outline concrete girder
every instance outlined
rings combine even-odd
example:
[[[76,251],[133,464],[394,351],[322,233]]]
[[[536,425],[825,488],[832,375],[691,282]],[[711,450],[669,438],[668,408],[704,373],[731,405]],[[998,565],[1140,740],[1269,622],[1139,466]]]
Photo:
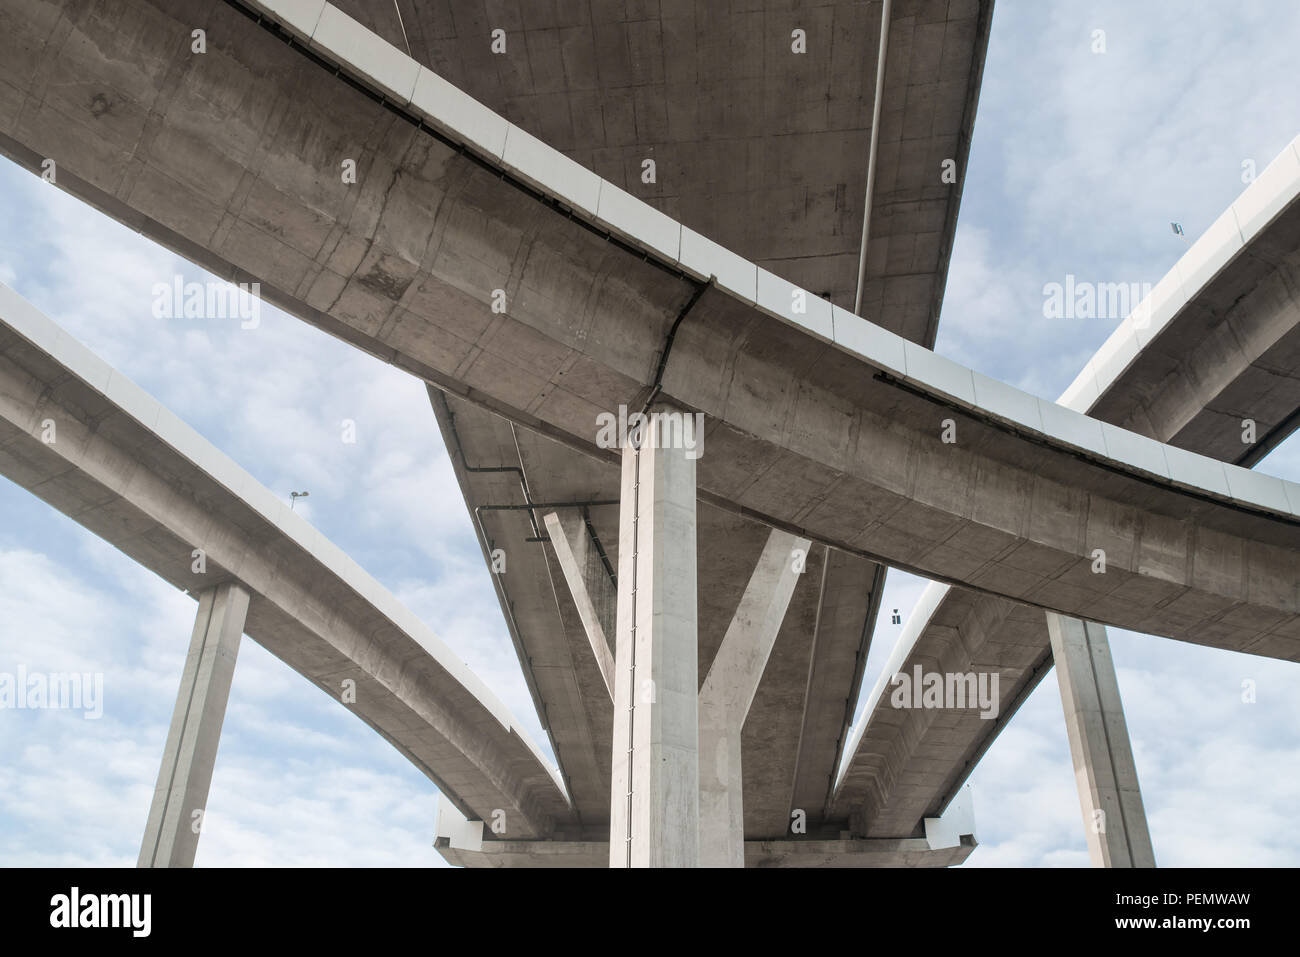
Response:
[[[1061,401],[1077,408],[1089,408],[1090,415],[1175,446],[1250,468],[1300,426],[1300,225],[1300,140],[1297,136],[1207,230],[1105,342],[1067,390]],[[1244,421],[1252,422],[1256,440],[1243,442]]]
[[[619,471],[601,461],[581,457],[480,408],[430,387],[430,399],[488,568],[498,555],[508,560],[508,574],[492,574],[492,581],[526,682],[571,797],[578,823],[608,828],[613,706],[557,560],[539,543],[526,542],[541,532],[523,508],[496,509],[491,506],[525,504],[524,484],[545,501],[618,500]],[[617,508],[593,509],[591,517],[608,549],[617,539]],[[576,484],[556,487],[555,479],[572,475]],[[611,549],[611,561],[617,563],[617,547]]]
[[[878,3],[832,0],[802,10],[782,29],[773,29],[777,11],[722,4],[568,5],[560,13],[524,5],[518,17],[506,7],[485,24],[481,0],[454,0],[432,7],[416,3],[400,18],[389,0],[335,0],[338,10],[472,97],[615,185],[639,196],[702,235],[847,309],[854,303],[881,19]],[[867,312],[901,335],[930,347],[935,338],[993,12],[992,0],[893,0],[870,228],[871,242],[863,294]],[[486,39],[489,25],[507,31],[507,56],[492,55]],[[956,182],[939,183],[932,171],[950,157],[957,166]],[[808,55],[791,55],[790,28],[805,29]],[[648,157],[656,163],[654,183],[641,181]],[[274,15],[281,3],[260,3]]]
[[[973,814],[969,800],[964,800],[940,818],[928,818],[925,823],[926,837],[901,839],[853,839],[844,833],[835,834],[822,827],[808,837],[744,841],[743,867],[943,867],[961,864],[977,846]],[[516,841],[494,839],[484,822],[467,820],[453,808],[439,805],[434,847],[450,865],[467,867],[604,868],[609,860],[609,842],[586,836],[565,840]]]

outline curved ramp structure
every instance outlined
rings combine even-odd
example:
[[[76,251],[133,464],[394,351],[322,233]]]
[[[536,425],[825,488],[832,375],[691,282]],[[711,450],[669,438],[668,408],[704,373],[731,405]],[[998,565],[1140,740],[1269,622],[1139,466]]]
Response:
[[[1060,399],[1062,404],[1138,432],[1176,448],[1238,463],[1255,462],[1299,425],[1300,391],[1300,303],[1295,296],[1300,245],[1300,136],[1270,164],[1113,333]],[[862,833],[878,836],[912,835],[926,816],[940,814],[1019,707],[1052,666],[1047,626],[1039,609],[933,583],[914,611],[856,727],[827,814],[831,817],[857,817]],[[1003,704],[996,720],[981,719],[976,709],[898,710],[890,706],[885,688],[894,673],[912,674],[919,665],[926,673],[998,672]],[[1242,443],[1244,409],[1258,420],[1260,442]]]
[[[83,525],[174,586],[195,594],[226,582],[240,583],[251,595],[244,632],[331,697],[342,700],[345,680],[355,682],[355,702],[345,705],[420,769],[461,812],[490,819],[495,810],[504,811],[507,828],[518,837],[546,837],[571,819],[570,802],[557,773],[504,706],[452,651],[384,588],[266,488],[117,371],[104,363],[7,287],[0,285],[0,473]],[[204,553],[203,571],[194,572],[196,548]]]

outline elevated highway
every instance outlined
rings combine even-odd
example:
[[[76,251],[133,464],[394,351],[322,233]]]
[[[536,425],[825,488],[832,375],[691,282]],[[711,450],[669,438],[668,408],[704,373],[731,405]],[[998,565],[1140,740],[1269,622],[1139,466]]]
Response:
[[[650,396],[707,415],[708,428],[698,483],[702,500],[836,548],[932,577],[1121,627],[1280,657],[1294,655],[1297,502],[1288,483],[1178,450],[984,378],[731,254],[538,143],[512,135],[508,122],[438,86],[434,76],[389,50],[373,52],[347,23],[317,31],[312,48],[376,87],[397,86],[401,117],[232,9],[212,7],[209,53],[202,58],[172,51],[180,21],[139,0],[90,45],[73,42],[75,23],[51,35],[45,61],[91,85],[114,86],[103,50],[128,38],[136,55],[156,44],[160,69],[178,58],[167,103],[151,92],[149,142],[109,151],[142,89],[113,89],[122,117],[28,109],[5,129],[22,134],[29,157],[72,137],[59,182],[231,278],[261,280],[264,294],[307,320],[453,393],[567,445],[613,462],[616,453],[596,447],[599,414],[621,406],[640,409]],[[220,125],[185,121],[225,78],[238,77],[245,97]],[[336,153],[354,146],[361,156],[359,189],[323,178]],[[477,159],[410,121],[415,115],[482,151]],[[1111,544],[1105,581],[1087,572],[1095,542]],[[184,149],[162,149],[169,142],[210,151],[201,184]],[[658,369],[668,333],[693,297],[695,307],[678,328],[666,369]],[[239,189],[220,207],[201,197],[220,180]],[[260,101],[279,122],[249,127],[251,101]],[[258,155],[258,176],[217,177],[216,169],[243,170]],[[961,437],[953,446],[940,441],[948,417]],[[504,290],[508,311],[493,313],[494,289]],[[1171,598],[1160,610],[1149,604],[1152,589]]]
[[[970,589],[981,601],[1019,602],[1172,638],[1295,660],[1299,646],[1300,497],[1295,486],[1209,459],[1015,390],[936,356],[913,340],[931,339],[889,295],[869,321],[728,249],[526,134],[327,3],[169,6],[126,0],[113,17],[41,4],[9,23],[10,68],[0,67],[0,147],[32,168],[55,157],[61,186],[222,276],[261,282],[264,294],[294,314],[413,373],[447,394],[442,418],[471,425],[460,463],[506,465],[510,450],[557,502],[605,495],[619,454],[596,444],[599,413],[658,405],[703,412],[708,424],[697,475],[702,527],[723,530],[740,565],[746,537],[773,526],[813,540],[826,569],[841,555],[858,560],[850,576],[883,562]],[[516,629],[516,642],[543,641],[545,670],[529,677],[585,822],[601,822],[600,694],[587,703],[593,672],[567,631],[549,552],[524,558],[539,629]],[[811,794],[835,765],[820,727],[842,726],[843,715],[808,717],[809,702],[851,700],[855,676],[838,664],[828,693],[805,684],[802,698],[752,715],[774,714],[772,729],[809,744]],[[842,634],[824,647],[864,649],[875,599],[849,580]],[[771,690],[785,697],[819,665],[797,641]],[[504,491],[463,468],[462,485],[474,510]],[[197,58],[182,41],[199,18],[208,25],[209,52]],[[807,610],[837,607],[796,593],[791,611],[808,640]],[[1216,273],[1236,252],[1228,241],[1209,250],[1204,266]],[[1098,546],[1109,555],[1104,578],[1088,570]],[[777,825],[756,798],[755,829]],[[138,60],[150,65],[143,74],[123,73],[114,64]],[[355,159],[357,183],[342,182],[336,170]],[[701,608],[701,655],[714,632]],[[249,8],[268,15],[270,26],[243,15]]]
[[[1237,464],[1252,464],[1295,429],[1300,405],[1300,275],[1295,268],[1300,248],[1300,140],[1293,141],[1198,240],[1106,342],[1062,396],[1062,404],[1179,448]],[[875,836],[913,835],[925,817],[940,814],[999,734],[1053,665],[1047,627],[1039,609],[940,584],[931,586],[912,615],[868,703],[839,776],[828,816],[858,819],[861,832]],[[964,673],[973,669],[998,672],[1003,703],[996,720],[982,719],[975,710],[901,711],[890,706],[886,683],[894,673],[911,674],[918,665],[925,671]],[[1255,420],[1257,442],[1243,442],[1243,423]],[[1151,592],[1152,608],[1160,608],[1161,594]]]

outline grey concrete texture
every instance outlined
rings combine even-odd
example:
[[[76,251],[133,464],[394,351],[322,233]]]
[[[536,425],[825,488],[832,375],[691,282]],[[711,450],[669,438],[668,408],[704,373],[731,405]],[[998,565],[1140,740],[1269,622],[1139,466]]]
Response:
[[[700,866],[744,867],[744,808],[742,731],[799,578],[805,572],[811,542],[775,529],[769,535],[718,650],[699,689]]]
[[[923,818],[939,815],[974,767],[986,747],[1011,718],[1022,699],[1019,689],[1035,687],[1050,663],[1050,651],[1041,644],[1044,627],[1041,610],[959,588],[948,589],[903,661],[889,664],[885,678],[896,671],[911,675],[918,664],[926,674],[997,673],[1001,695],[999,714],[993,720],[981,717],[980,708],[893,708],[887,689],[877,701],[867,703],[868,719],[836,788],[829,817],[851,821],[855,833],[871,836],[907,837],[921,833]]]
[[[1206,456],[1244,463],[1258,457],[1259,448],[1242,444],[1241,418],[1256,418],[1259,436],[1281,441],[1299,424],[1300,382],[1295,376],[1300,308],[1293,295],[1300,252],[1300,162],[1293,143],[1224,215],[1251,226],[1249,237],[1217,273],[1193,273],[1181,262],[1156,288],[1182,288],[1181,305],[1164,316],[1157,304],[1175,293],[1154,291],[1148,317],[1134,332],[1143,343],[1127,359],[1123,342],[1092,360],[1061,400],[1098,418]],[[945,596],[899,669],[908,674],[918,662],[929,669],[942,659],[961,672],[981,665],[999,671],[1005,704],[996,723],[973,716],[952,715],[929,731],[898,732],[899,724],[930,726],[928,715],[894,711],[883,698],[877,702],[856,744],[856,753],[840,782],[836,801],[841,814],[858,807],[868,834],[911,834],[924,816],[938,814],[1023,701],[1052,666],[1047,629],[1029,608],[953,590]],[[1246,214],[1263,202],[1253,224]]]
[[[701,864],[699,680],[697,674],[698,633],[695,460],[682,447],[670,447],[659,419],[647,424],[644,435],[623,446],[619,527],[619,556],[609,850],[609,867],[695,867]]]
[[[124,96],[121,113],[94,118],[88,104],[64,103],[83,120],[22,107],[9,127],[26,147],[67,157],[66,189],[85,181],[133,208],[142,228],[165,239],[151,222],[201,238],[202,260],[255,270],[265,292],[302,316],[446,388],[576,446],[590,449],[596,413],[635,401],[650,383],[665,334],[693,290],[688,280],[629,254],[390,114],[231,10],[210,8],[210,53],[196,60],[173,50],[186,5],[164,12],[143,0],[135,0],[94,49],[65,39],[81,28],[67,19],[40,64],[47,70],[71,70]],[[1295,520],[1190,492],[1091,451],[1054,440],[1040,441],[979,415],[974,400],[873,376],[861,360],[716,290],[705,294],[680,332],[663,383],[665,396],[710,418],[710,453],[699,463],[701,497],[826,544],[912,571],[1136,630],[1283,657],[1296,655]],[[129,42],[133,57],[150,48],[175,67],[171,100],[159,101],[156,86],[117,90],[101,51]],[[137,96],[151,104],[151,148],[135,138],[133,182],[114,173],[124,156],[89,148],[99,137],[131,135],[126,103]],[[240,108],[227,108],[224,126],[172,127],[194,113],[201,92],[236,78],[247,86]],[[359,189],[333,184],[323,171],[321,156],[358,151]],[[201,147],[202,163],[246,171],[250,155],[259,156],[257,181],[208,173],[199,184],[187,147]],[[919,351],[911,356],[960,394],[965,371]],[[956,447],[939,446],[936,401],[950,409],[966,436]],[[1103,581],[1086,575],[1087,557],[1097,541],[1110,544],[1110,571]],[[505,315],[486,308],[498,282],[513,304]],[[268,123],[231,133],[257,114],[260,103]],[[49,150],[74,131],[84,142]],[[215,213],[205,229],[201,209]]]
[[[139,867],[193,867],[238,652],[250,600],[249,593],[236,583],[226,582],[199,595],[199,605],[138,859]]]
[[[540,838],[571,819],[571,806],[558,778],[504,708],[448,649],[380,586],[273,495],[185,426],[9,291],[0,286],[0,473],[101,537],[174,586],[194,593],[236,582],[251,595],[244,632],[337,701],[344,699],[344,681],[354,681],[355,701],[346,705],[432,780],[464,812],[487,820],[497,808],[505,812],[508,835]],[[52,443],[44,440],[46,420],[56,425]],[[195,565],[195,549],[202,550],[204,565]]]
[[[1104,627],[1048,612],[1046,617],[1064,712],[1089,853],[1094,867],[1155,867],[1155,859],[1114,666]]]
[[[434,3],[340,0],[339,9],[501,115],[615,184],[729,249],[851,310],[855,296],[881,18],[877,0],[828,0],[804,7],[774,0],[737,4],[685,0],[570,2],[456,0]],[[892,10],[864,299],[864,314],[928,347],[934,340],[964,176],[943,184],[940,164],[950,158],[964,171],[975,114],[993,4],[976,0],[895,0]],[[792,53],[792,30],[805,30],[807,54]],[[491,52],[493,29],[505,30],[506,53]],[[641,182],[645,159],[656,163],[656,182]]]
[[[607,622],[602,622],[600,603],[616,602],[615,585],[603,568],[588,573],[593,564],[590,560],[595,548],[585,522],[579,513],[572,511],[566,516],[550,511],[544,518],[547,533],[580,618],[590,646],[612,700],[614,692],[614,663]]]

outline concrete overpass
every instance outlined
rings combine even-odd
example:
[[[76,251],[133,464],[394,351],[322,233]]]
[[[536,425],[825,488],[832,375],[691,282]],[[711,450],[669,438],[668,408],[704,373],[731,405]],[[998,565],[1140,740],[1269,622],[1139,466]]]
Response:
[[[737,141],[700,117],[686,121],[677,108],[661,140],[620,147],[624,152],[650,150],[664,175],[650,201],[669,211],[690,214],[690,224],[739,246],[790,278],[802,278],[847,306],[852,303],[867,170],[875,79],[871,55],[879,46],[880,12],[875,5],[839,4],[812,13],[812,56],[787,58],[801,69],[800,81],[821,84],[815,100],[833,101],[823,116],[783,96],[767,96],[761,110],[728,111],[736,138],[750,142],[746,195],[734,194]],[[961,187],[932,175],[949,156],[964,164],[992,4],[954,4],[947,8],[903,2],[892,7],[889,70],[880,93],[881,130],[871,225],[873,253],[889,254],[862,264],[865,302],[890,301],[887,322],[925,341],[932,341]],[[856,591],[851,594],[830,577],[831,595],[844,594],[816,646],[816,674],[806,682],[806,652],[795,647],[782,700],[808,686],[803,719],[782,759],[800,759],[798,803],[812,807],[826,794],[844,738],[871,634],[884,567],[836,552],[833,571]],[[617,118],[629,94],[643,107],[647,97],[681,103],[671,87],[731,65],[731,73],[710,79],[752,107],[749,86],[756,70],[772,74],[776,60],[760,65],[744,57],[720,56],[703,44],[685,59],[673,39],[685,30],[724,37],[769,33],[756,16],[726,16],[716,24],[690,24],[670,15],[666,28],[612,23],[556,23],[565,40],[565,69],[574,66],[574,35],[584,27],[602,39],[609,29],[627,29],[660,45],[651,56],[670,55],[675,74],[664,84],[594,63],[598,43],[582,49],[582,66],[570,70],[566,96],[585,84],[602,117]],[[449,77],[513,116],[527,115],[531,129],[557,145],[571,147],[536,97],[517,99],[537,69],[520,72],[520,82],[498,91],[473,84],[486,73],[459,65],[473,51],[462,37],[463,55],[445,56],[456,35],[445,23],[428,32],[441,36],[437,61]],[[565,713],[574,706],[540,693],[536,701],[565,769],[581,772],[580,760],[566,742],[573,736],[607,737],[606,721],[586,731],[565,729]],[[48,26],[60,21],[46,17],[12,19],[15,65],[33,63]],[[522,38],[527,55],[554,35],[547,22],[520,34],[507,22],[513,43]],[[784,224],[781,230],[759,229],[736,209],[773,208]],[[766,834],[782,834],[788,794],[773,793]],[[753,736],[765,730],[770,693],[766,685],[754,707]],[[386,37],[396,40],[395,10],[371,3],[376,19],[389,18]],[[421,25],[406,12],[417,60],[434,62],[421,53]],[[763,766],[753,762],[756,811],[759,787],[790,776],[757,774]],[[477,22],[469,4],[452,9],[453,25]],[[774,666],[788,657],[789,634],[778,644]],[[603,162],[608,150],[588,164],[622,182]],[[544,655],[520,655],[533,688],[532,664]],[[182,237],[170,237],[171,245],[196,257]],[[163,177],[197,169],[185,160]],[[367,20],[366,7],[351,4],[346,11]],[[610,138],[624,141],[613,122],[605,124]],[[64,165],[62,183],[80,189]],[[845,57],[862,59],[859,68],[845,69]],[[748,557],[739,541],[724,550]],[[782,159],[778,165],[767,160],[775,145]],[[694,65],[690,75],[679,71],[687,59]],[[787,203],[770,202],[780,192],[790,197]],[[603,785],[596,806],[608,804]],[[145,227],[167,242],[166,231]],[[760,526],[749,522],[751,541]],[[825,56],[833,37],[833,59]]]
[[[409,86],[399,116],[232,9],[214,7],[207,59],[184,56],[169,103],[151,100],[150,143],[114,152],[139,90],[122,89],[119,113],[58,115],[47,83],[46,109],[24,109],[7,128],[41,148],[74,137],[58,182],[229,277],[260,279],[265,294],[309,320],[450,392],[612,465],[619,453],[596,446],[598,415],[613,408],[641,409],[649,396],[707,415],[709,453],[700,461],[700,499],[842,550],[932,577],[1133,629],[1288,658],[1292,644],[1295,510],[1284,483],[1193,455],[1167,455],[1161,444],[986,379],[758,268],[517,133],[505,120],[437,85],[435,76],[390,50],[376,51],[354,25],[332,18],[313,37],[314,48],[378,89]],[[182,121],[226,75],[280,120],[264,129],[239,125],[247,109],[224,116],[245,134]],[[157,45],[160,71],[181,22],[138,0],[95,46],[129,38],[136,56]],[[113,83],[103,55],[70,40],[78,28],[65,19],[44,60],[92,85]],[[1140,548],[1116,548],[1104,592],[1058,577],[1090,560],[1089,538],[1130,540],[1135,521],[1144,533]],[[322,153],[353,145],[360,155],[358,190],[322,180]],[[257,151],[260,175],[219,208],[201,194],[218,182],[236,190],[234,149]],[[1159,612],[1125,597],[1121,585],[1155,576],[1181,597]],[[1200,548],[1250,572],[1246,579],[1196,574],[1189,560]],[[212,151],[201,181],[184,149],[163,149],[160,140]],[[667,368],[657,369],[668,333],[693,297],[696,306],[676,332]],[[960,443],[937,448],[944,417],[959,421]],[[459,135],[464,150],[409,121]],[[1014,555],[1022,546],[1039,558],[1028,571]],[[508,312],[491,311],[496,288],[504,290]]]
[[[702,528],[718,528],[739,543],[731,584],[739,595],[766,526],[806,539],[827,554],[894,564],[983,594],[1180,639],[1293,658],[1297,643],[1296,488],[1172,448],[1006,387],[938,357],[886,327],[926,340],[902,303],[883,295],[875,324],[768,271],[555,152],[325,3],[258,4],[270,27],[229,6],[159,7],[135,0],[110,18],[42,5],[12,20],[0,134],[6,152],[33,167],[55,157],[60,185],[222,275],[260,281],[267,296],[303,318],[412,372],[452,396],[443,412],[498,415],[542,438],[515,440],[517,458],[544,461],[546,439],[568,449],[554,485],[571,502],[574,452],[608,475],[629,453],[597,444],[597,416],[612,409],[674,408],[705,413],[707,452],[691,475]],[[602,706],[580,643],[567,636],[542,674],[557,691],[535,691],[565,768],[585,819],[600,823],[600,742],[588,732]],[[788,673],[826,674],[831,694],[813,689],[772,713],[803,716],[794,737],[818,751],[807,779],[812,794],[835,762],[825,738],[805,729],[843,723],[843,714],[809,718],[809,702],[851,700],[855,681],[838,650],[827,664],[796,658]],[[737,604],[718,597],[718,608],[699,607],[698,669]],[[850,583],[845,621],[870,621],[874,600]],[[537,595],[557,595],[551,554],[533,560]],[[202,18],[209,51],[197,58],[176,43]],[[483,417],[472,431],[486,450],[509,448]],[[1105,581],[1087,572],[1099,540],[1112,556]],[[358,182],[334,184],[338,165],[355,160]],[[791,607],[838,608],[794,590]],[[470,446],[470,464],[503,466]],[[121,61],[146,64],[141,76],[117,69]],[[475,509],[493,489],[466,491]],[[760,685],[750,712],[761,727]],[[852,648],[838,634],[823,647]],[[940,205],[955,215],[951,188]]]
[[[563,783],[505,707],[447,646],[379,584],[266,488],[145,393],[8,288],[0,284],[0,472],[201,602],[198,620],[141,857],[142,866],[192,865],[199,832],[190,829],[190,813],[204,808],[241,631],[247,634],[363,720],[432,780],[450,803],[442,812],[501,825],[507,840],[491,840],[474,851],[442,842],[450,859],[476,866],[509,864],[523,846],[545,845],[541,861],[549,866],[588,866],[595,848],[608,858],[608,844],[588,839],[601,831],[580,819]],[[974,841],[916,841],[755,842],[745,853],[759,866],[941,866],[962,861],[974,849]],[[213,623],[225,612],[237,622],[226,627],[228,648],[214,652]],[[235,611],[223,605],[232,588],[244,599]]]
[[[1060,403],[1175,447],[1230,462],[1254,463],[1296,428],[1300,406],[1300,305],[1294,294],[1299,276],[1294,265],[1300,242],[1300,136],[1279,155],[1153,288],[1149,298],[1124,320],[1063,395]],[[860,816],[862,834],[905,837],[916,831],[925,817],[940,814],[1026,698],[1049,671],[1053,661],[1046,624],[1039,610],[960,588],[933,585],[915,609],[855,732],[827,814],[832,817]],[[1004,704],[996,720],[983,720],[972,708],[963,712],[898,711],[888,704],[887,681],[896,672],[910,674],[917,665],[942,672],[986,668],[999,672]],[[1243,442],[1244,419],[1256,420],[1258,442]],[[1147,596],[1158,609],[1164,596],[1154,589]]]
[[[882,11],[877,3],[832,3],[798,13],[776,9],[736,12],[665,6],[611,20],[599,9],[509,12],[497,23],[477,3],[457,3],[435,13],[372,3],[342,3],[339,9],[506,118],[695,231],[846,308],[853,308],[861,266],[863,303],[888,327],[926,345],[933,342],[962,187],[936,175],[949,156],[964,169],[992,9],[990,4],[919,4],[905,1],[891,6],[869,229],[871,257],[860,258],[880,42]],[[775,838],[786,833],[790,807],[820,808],[829,793],[860,687],[884,576],[884,565],[818,547],[813,571],[797,590],[745,726],[746,833]],[[494,577],[537,706],[585,822],[607,821],[610,709],[566,587],[545,548],[513,549],[511,559],[528,573]],[[476,450],[465,459],[474,464],[509,462],[523,471],[537,501],[617,500],[616,474],[597,480],[590,461],[501,422],[450,395],[434,398],[448,448]],[[716,597],[701,624],[700,668],[711,660],[767,530],[761,523],[707,509],[702,514],[701,594]],[[462,487],[485,542],[517,544],[539,538],[538,517],[498,509],[502,502],[519,501],[517,475],[461,470]],[[507,69],[482,40],[495,27],[506,29],[512,52]],[[612,540],[614,512],[607,507],[588,513],[600,542]],[[790,54],[792,27],[803,27],[813,43],[810,58]],[[656,162],[657,183],[641,182],[645,159]]]

